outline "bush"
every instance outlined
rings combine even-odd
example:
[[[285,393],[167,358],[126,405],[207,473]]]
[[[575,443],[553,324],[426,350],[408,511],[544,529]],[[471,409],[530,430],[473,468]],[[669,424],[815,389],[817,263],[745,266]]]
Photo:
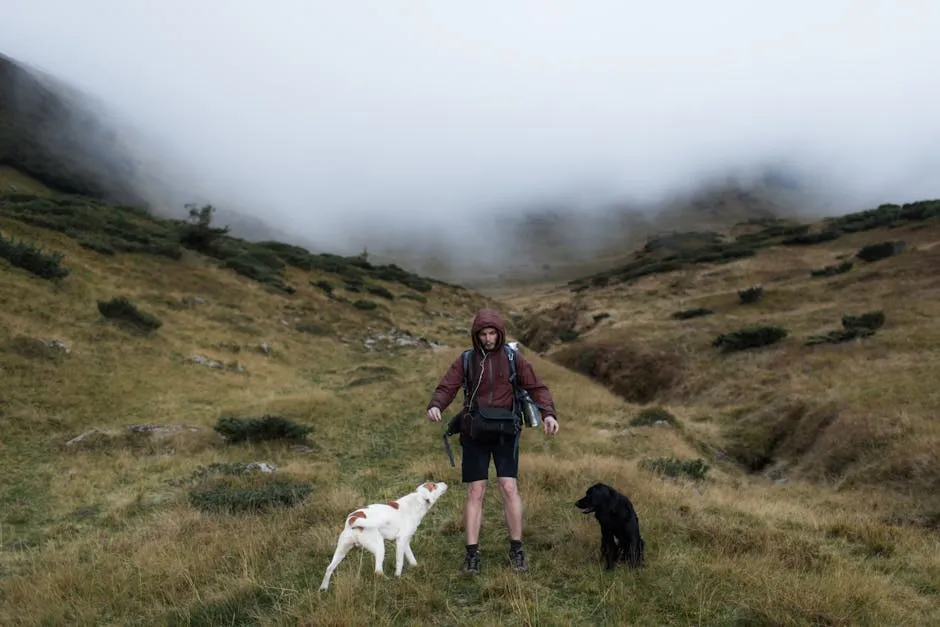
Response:
[[[311,285],[318,288],[322,291],[328,296],[332,296],[333,292],[333,288],[331,284],[327,281],[323,280],[319,280],[315,281],[310,281]]]
[[[750,304],[755,303],[760,299],[763,294],[763,290],[762,286],[754,286],[738,291],[739,300],[743,304]]]
[[[33,243],[4,238],[0,234],[0,256],[8,261],[14,266],[27,271],[38,277],[49,280],[65,278],[70,273],[69,269],[60,265],[64,255],[58,252],[47,252]]]
[[[828,265],[821,269],[817,269],[811,270],[811,277],[825,277],[832,276],[848,272],[852,269],[854,264],[848,261],[845,261],[838,265]]]
[[[872,262],[884,259],[902,252],[906,249],[906,243],[903,241],[888,241],[865,246],[856,253],[857,258],[867,262]]]
[[[561,331],[558,336],[559,340],[563,342],[569,342],[577,340],[580,335],[578,331],[572,328],[568,328]]]
[[[710,309],[702,307],[676,311],[671,316],[673,319],[682,320],[711,315],[715,312]]]
[[[841,233],[837,230],[833,229],[829,229],[814,233],[805,233],[786,238],[781,243],[788,246],[799,245],[810,245],[832,241],[840,237]]]
[[[241,476],[223,476],[192,488],[189,494],[189,502],[193,507],[206,512],[235,514],[261,512],[274,507],[290,507],[301,503],[313,490],[312,484],[293,481],[281,477],[243,475]]]
[[[843,329],[837,329],[822,335],[811,336],[805,341],[805,345],[810,346],[826,343],[837,344],[872,336],[884,323],[886,318],[882,310],[867,312],[858,316],[846,315],[842,317]]]
[[[421,303],[427,303],[427,298],[419,294],[407,293],[407,292],[400,295],[400,298],[403,299],[415,301]]]
[[[845,329],[857,329],[861,328],[865,329],[876,330],[884,325],[886,318],[883,310],[877,310],[864,313],[858,316],[848,315],[844,315],[841,320],[842,324]]]
[[[97,307],[103,317],[125,323],[145,331],[154,331],[162,327],[162,322],[154,316],[146,312],[141,311],[126,297],[120,296],[107,301],[97,301]]]
[[[229,227],[215,228],[211,226],[212,219],[215,209],[211,204],[198,208],[193,204],[188,204],[184,207],[188,210],[189,222],[178,222],[178,236],[181,244],[185,247],[205,253],[211,250],[217,240],[229,232]]]
[[[661,421],[674,426],[679,426],[677,419],[666,409],[658,406],[644,409],[630,421],[630,426],[652,426]]]
[[[213,429],[226,438],[229,443],[250,442],[277,440],[302,440],[306,439],[307,434],[313,431],[313,427],[298,424],[280,416],[266,414],[259,418],[242,419],[235,417],[221,417]]]
[[[788,331],[782,327],[770,326],[752,326],[743,328],[737,331],[717,336],[712,343],[713,347],[720,348],[725,352],[732,352],[771,345],[787,337]]]
[[[364,311],[375,310],[378,306],[377,304],[371,301],[365,300],[357,300],[353,302],[353,306],[358,309]]]
[[[706,474],[709,469],[709,465],[701,458],[693,460],[680,460],[676,458],[666,457],[648,458],[643,460],[640,464],[641,467],[661,475],[672,477],[678,477],[684,475],[694,480],[704,480]]]
[[[394,299],[394,295],[387,289],[381,286],[373,285],[366,288],[368,292],[379,297],[391,300]]]
[[[830,331],[822,335],[809,336],[805,342],[806,347],[821,344],[837,344],[847,342],[852,340],[865,338],[874,335],[875,331],[867,328],[849,328],[845,329],[838,329]]]

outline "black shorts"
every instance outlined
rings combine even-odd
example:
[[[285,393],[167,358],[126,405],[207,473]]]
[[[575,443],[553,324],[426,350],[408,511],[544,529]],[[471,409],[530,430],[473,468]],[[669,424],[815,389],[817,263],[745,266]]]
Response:
[[[518,478],[518,458],[517,439],[521,437],[521,433],[514,436],[504,437],[501,442],[499,438],[489,441],[474,440],[463,434],[459,437],[462,450],[462,481],[466,483],[488,479],[490,460],[494,461],[497,477],[507,477]]]

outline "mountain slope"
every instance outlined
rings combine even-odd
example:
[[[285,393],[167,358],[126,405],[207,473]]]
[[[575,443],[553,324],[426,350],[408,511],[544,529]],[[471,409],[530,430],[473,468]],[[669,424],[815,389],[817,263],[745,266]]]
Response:
[[[940,397],[933,382],[940,376],[940,335],[937,331],[940,254],[940,201],[926,201],[839,217],[804,229],[763,225],[773,236],[744,233],[738,241],[715,243],[708,234],[678,234],[649,242],[629,265],[568,286],[511,301],[524,318],[520,323],[522,339],[551,359],[593,377],[624,397],[642,403],[663,404],[684,418],[686,436],[704,451],[732,460],[743,469],[773,477],[801,478],[836,487],[859,486],[882,494],[882,516],[934,527],[940,522],[940,476],[931,460],[940,443],[934,412]],[[734,351],[741,330],[759,345]],[[759,296],[754,303],[744,302],[748,294]],[[865,321],[875,330],[858,329]]]
[[[463,624],[601,623],[682,624],[928,624],[940,618],[935,601],[940,561],[935,539],[921,527],[887,520],[900,503],[868,489],[830,490],[797,480],[782,484],[743,472],[730,461],[703,456],[697,445],[709,423],[693,421],[732,390],[702,391],[697,413],[676,405],[677,428],[660,425],[604,387],[530,352],[536,368],[553,390],[563,430],[555,440],[530,430],[523,434],[521,468],[530,572],[521,578],[509,572],[497,489],[490,490],[485,507],[482,576],[469,580],[459,572],[463,548],[461,487],[441,448],[441,426],[427,424],[423,406],[445,368],[467,344],[472,311],[490,300],[459,288],[273,245],[259,247],[221,236],[204,253],[167,245],[184,227],[90,199],[51,197],[43,201],[18,193],[0,203],[0,232],[7,242],[22,241],[65,256],[53,261],[32,251],[0,262],[0,517],[0,621],[4,624],[388,624],[400,622]],[[316,591],[345,515],[362,504],[395,499],[425,480],[446,480],[454,488],[427,516],[412,545],[419,563],[401,578],[374,578],[370,558],[354,552],[340,567],[328,594]],[[626,491],[636,503],[647,548],[647,567],[639,572],[601,572],[597,524],[572,504],[596,480]],[[305,438],[231,443],[212,429],[267,415],[281,417],[280,433],[289,435],[291,424],[313,429]],[[151,317],[131,322],[104,317],[97,304],[122,295]],[[637,341],[657,341],[652,294],[627,306],[650,312],[631,328]],[[65,266],[69,274],[48,280],[26,270]],[[251,462],[274,464],[271,474],[242,465]],[[697,286],[697,298],[725,288]],[[294,260],[280,268],[270,253]],[[893,346],[904,340],[885,328]],[[273,507],[253,512],[265,498]]]

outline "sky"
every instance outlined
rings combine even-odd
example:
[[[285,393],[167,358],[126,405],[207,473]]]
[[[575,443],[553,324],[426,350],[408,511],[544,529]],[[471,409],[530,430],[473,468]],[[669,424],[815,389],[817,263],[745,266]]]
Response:
[[[368,226],[386,233],[412,233],[433,240],[486,237],[502,211],[561,198],[585,211],[620,198],[650,203],[714,177],[778,163],[816,183],[851,209],[940,196],[940,3],[926,0],[827,0],[772,3],[738,0],[634,2],[597,0],[432,2],[428,1],[200,0],[4,0],[0,52],[38,67],[95,96],[148,140],[147,147],[166,165],[173,185],[223,206],[243,207],[280,228],[317,238],[344,237]]]

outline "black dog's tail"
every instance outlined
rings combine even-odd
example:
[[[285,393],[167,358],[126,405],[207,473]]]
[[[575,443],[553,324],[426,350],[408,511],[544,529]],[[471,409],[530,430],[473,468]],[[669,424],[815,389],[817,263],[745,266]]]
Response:
[[[640,568],[644,566],[644,541],[638,534],[635,539],[631,538],[631,540],[625,548],[625,561],[633,568]]]

